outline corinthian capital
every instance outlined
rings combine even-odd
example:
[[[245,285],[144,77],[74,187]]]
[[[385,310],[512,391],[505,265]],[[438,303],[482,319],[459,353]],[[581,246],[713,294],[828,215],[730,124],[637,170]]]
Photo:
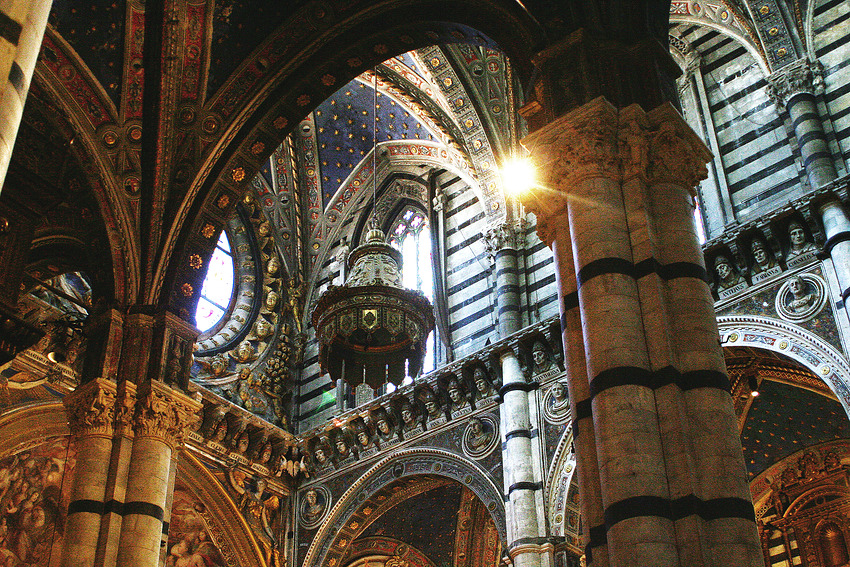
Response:
[[[69,422],[69,426],[73,435],[78,436],[95,436],[112,437],[115,414],[116,385],[110,381],[98,378],[90,382],[80,385],[70,394],[63,399]]]
[[[147,382],[139,386],[137,393],[135,410],[133,418],[133,427],[136,438],[143,437],[159,439],[174,448],[179,446],[182,442],[184,434],[197,418],[196,414],[201,404],[185,395],[159,382]]]
[[[503,249],[512,249],[517,250],[522,248],[525,238],[525,219],[520,219],[505,222],[487,229],[485,233],[485,244],[487,251],[490,256],[494,256],[499,251]]]
[[[813,94],[817,88],[822,85],[822,79],[819,62],[812,63],[806,58],[801,58],[768,76],[768,95],[778,108],[784,109],[789,100],[794,96],[803,93]]]

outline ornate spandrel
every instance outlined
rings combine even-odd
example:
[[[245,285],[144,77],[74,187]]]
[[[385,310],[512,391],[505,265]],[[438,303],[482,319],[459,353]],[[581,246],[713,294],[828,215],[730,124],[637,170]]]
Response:
[[[111,437],[113,433],[116,419],[116,386],[113,382],[98,378],[80,386],[73,392],[64,398],[63,402],[68,416],[69,426],[73,435],[78,436],[96,436]]]
[[[820,64],[811,62],[806,58],[801,58],[768,76],[768,88],[767,93],[770,98],[779,109],[784,109],[788,102],[796,95],[804,93],[813,94],[817,88],[821,87],[823,83]]]

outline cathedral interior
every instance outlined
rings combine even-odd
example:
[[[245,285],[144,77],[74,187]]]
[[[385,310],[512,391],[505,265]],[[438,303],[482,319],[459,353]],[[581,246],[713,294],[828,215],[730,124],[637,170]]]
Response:
[[[850,566],[850,4],[843,0],[130,0],[5,0],[0,6],[0,108],[0,566],[443,567]]]

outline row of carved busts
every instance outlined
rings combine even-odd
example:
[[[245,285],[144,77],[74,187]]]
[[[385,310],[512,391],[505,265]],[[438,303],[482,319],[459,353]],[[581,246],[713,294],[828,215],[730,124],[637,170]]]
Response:
[[[481,364],[462,369],[459,373],[448,373],[433,381],[416,385],[410,392],[402,393],[362,410],[340,425],[333,424],[305,440],[302,446],[309,454],[312,466],[318,471],[333,463],[338,464],[347,462],[367,453],[371,454],[445,423],[450,420],[468,414],[494,399],[498,393],[499,383],[492,378],[488,369]]]
[[[807,224],[796,217],[792,217],[779,224],[779,229],[775,231],[767,225],[745,233],[735,240],[710,248],[706,254],[706,264],[713,269],[713,283],[718,294],[721,298],[729,296],[761,281],[772,278],[785,270],[814,260],[819,249]],[[784,234],[787,238],[778,238],[776,234]]]
[[[206,402],[200,413],[200,418],[195,425],[195,433],[201,436],[210,448],[219,452],[234,453],[252,463],[264,466],[273,474],[279,477],[285,474],[293,477],[306,472],[306,462],[300,450],[292,437],[282,433],[279,429],[263,424],[256,419],[230,412],[224,406]]]
[[[506,346],[497,344],[469,359],[448,367],[423,380],[363,406],[353,413],[334,420],[321,430],[310,433],[301,441],[302,453],[307,453],[310,470],[317,472],[331,466],[341,466],[363,457],[371,455],[473,412],[499,400],[499,390],[503,382],[497,374],[499,353],[505,350]],[[538,329],[512,342],[511,348],[520,360],[525,379],[547,380],[563,371],[562,365],[556,363],[561,349],[552,349],[553,343],[560,343],[560,335],[553,332],[543,333]]]

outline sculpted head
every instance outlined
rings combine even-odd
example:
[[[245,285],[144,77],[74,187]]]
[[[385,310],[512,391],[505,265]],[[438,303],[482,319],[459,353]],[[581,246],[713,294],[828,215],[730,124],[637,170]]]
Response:
[[[769,254],[765,242],[759,237],[752,239],[751,248],[755,262],[760,266],[766,266],[769,262]]]
[[[462,393],[458,382],[454,377],[448,382],[447,389],[449,397],[453,403],[458,404],[462,403]]]
[[[791,243],[794,247],[802,246],[806,241],[806,234],[804,229],[802,225],[797,221],[792,221],[788,227],[789,238]]]
[[[715,270],[718,276],[722,280],[727,279],[733,272],[732,268],[731,263],[728,258],[724,255],[719,255],[715,260]]]

